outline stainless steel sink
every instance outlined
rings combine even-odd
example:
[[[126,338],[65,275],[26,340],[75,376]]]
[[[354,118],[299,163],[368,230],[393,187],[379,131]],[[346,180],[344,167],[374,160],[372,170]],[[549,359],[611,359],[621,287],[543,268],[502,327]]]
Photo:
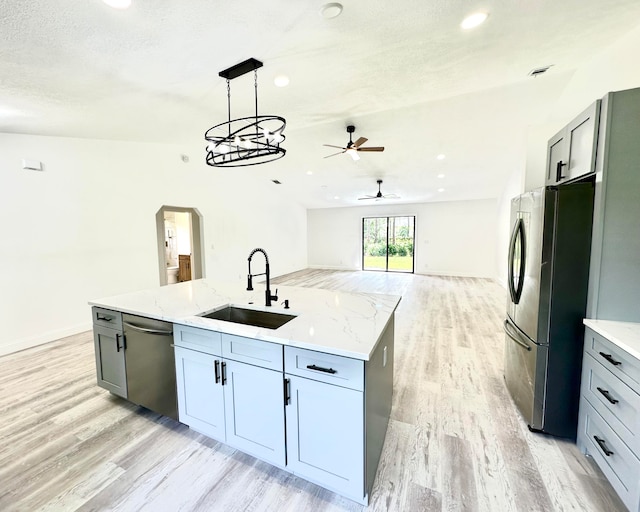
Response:
[[[296,317],[293,315],[255,310],[234,306],[228,306],[210,313],[199,315],[203,317],[213,319],[242,324],[271,329],[276,329],[280,327]]]

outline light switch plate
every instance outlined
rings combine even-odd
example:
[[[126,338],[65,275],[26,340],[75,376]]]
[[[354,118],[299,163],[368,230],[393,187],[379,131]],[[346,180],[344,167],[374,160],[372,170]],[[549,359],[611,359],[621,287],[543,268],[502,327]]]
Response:
[[[40,161],[27,159],[22,159],[22,168],[25,170],[31,170],[42,171],[42,164]]]

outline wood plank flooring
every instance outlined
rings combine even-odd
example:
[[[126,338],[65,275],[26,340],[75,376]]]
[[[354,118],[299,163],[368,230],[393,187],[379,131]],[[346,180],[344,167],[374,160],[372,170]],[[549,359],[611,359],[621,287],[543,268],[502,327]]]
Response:
[[[273,283],[351,291],[401,294],[403,298],[396,315],[394,393],[392,415],[368,511],[624,511],[624,507],[596,467],[571,443],[529,432],[510,399],[502,378],[503,334],[501,328],[506,298],[502,288],[490,280],[388,273],[306,270],[275,279]],[[0,358],[0,510],[5,511],[310,511],[360,511],[359,505],[189,430],[186,426],[120,400],[96,386],[92,335],[88,332]]]

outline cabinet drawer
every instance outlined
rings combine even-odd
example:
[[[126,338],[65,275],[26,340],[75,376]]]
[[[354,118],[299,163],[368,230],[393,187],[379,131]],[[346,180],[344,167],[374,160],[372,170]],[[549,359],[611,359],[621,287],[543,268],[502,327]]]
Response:
[[[582,386],[582,394],[615,431],[618,435],[635,453],[640,454],[640,396],[609,371],[605,370],[590,354],[586,354],[583,363]]]
[[[638,510],[640,495],[640,461],[616,434],[606,422],[584,398],[581,401],[581,410],[578,437],[578,441],[594,459],[629,510]],[[609,456],[604,452],[609,449]]]
[[[285,373],[296,375],[364,392],[364,361],[303,349],[288,346],[283,348],[285,353]]]
[[[218,332],[181,325],[174,324],[174,344],[179,347],[188,348],[212,355],[222,356],[221,341],[221,334]]]
[[[222,356],[229,359],[250,364],[261,367],[279,371],[283,371],[283,346],[279,344],[275,343],[257,340],[234,335],[222,334]]]
[[[93,321],[94,325],[98,325],[115,329],[122,330],[122,315],[120,312],[97,307],[92,307],[92,313]]]
[[[640,383],[640,361],[633,357],[613,343],[591,329],[586,327],[585,332],[585,351],[592,355],[595,359],[633,389],[639,389]]]

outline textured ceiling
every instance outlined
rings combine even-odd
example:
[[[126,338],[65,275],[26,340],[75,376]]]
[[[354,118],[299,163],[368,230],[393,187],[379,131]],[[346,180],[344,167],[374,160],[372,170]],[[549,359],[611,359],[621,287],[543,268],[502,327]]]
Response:
[[[287,156],[282,160],[236,172],[259,179],[280,178],[283,189],[309,207],[356,205],[359,194],[376,192],[375,178],[384,178],[383,191],[402,195],[402,202],[497,197],[508,174],[522,164],[526,126],[545,120],[545,105],[551,105],[576,69],[602,47],[639,25],[640,3],[636,0],[436,0],[404,0],[392,3],[384,0],[345,0],[342,16],[328,21],[318,14],[323,1],[265,0],[205,1],[134,0],[130,10],[117,11],[96,0],[73,2],[66,0],[0,0],[0,131],[6,132],[183,144],[197,149],[207,128],[226,119],[226,85],[217,72],[252,56],[265,62],[258,74],[260,113],[281,115],[287,118]],[[355,163],[346,155],[323,159],[331,150],[321,145],[347,143],[346,124],[355,123],[357,136],[367,136],[370,145],[385,145],[385,153],[365,154]],[[253,113],[253,79],[248,74],[231,82],[233,118]],[[479,9],[491,13],[487,22],[476,30],[462,31],[458,25],[464,16]],[[551,71],[535,80],[526,76],[531,69],[553,63]],[[290,86],[276,89],[272,79],[280,73],[290,76]],[[191,155],[191,161],[204,162],[204,151]],[[437,153],[447,153],[447,160],[435,161]],[[446,185],[444,195],[436,190]]]

